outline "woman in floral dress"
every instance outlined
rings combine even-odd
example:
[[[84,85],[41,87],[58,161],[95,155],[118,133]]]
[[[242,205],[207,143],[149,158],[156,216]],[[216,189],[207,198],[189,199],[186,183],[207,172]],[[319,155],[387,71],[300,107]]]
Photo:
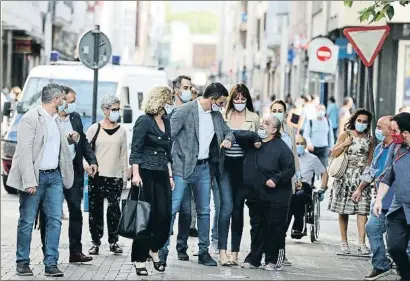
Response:
[[[352,199],[352,194],[360,183],[360,177],[366,166],[371,165],[374,144],[371,135],[371,126],[372,114],[368,111],[364,109],[358,109],[351,117],[346,125],[345,130],[339,137],[335,146],[332,151],[332,157],[338,157],[345,149],[348,157],[348,166],[343,176],[339,179],[335,179],[331,192],[328,210],[339,214],[339,224],[341,235],[341,249],[343,254],[351,254],[347,238],[347,230],[349,215],[357,215],[357,224],[359,236],[359,240],[358,255],[368,255],[370,252],[365,243],[365,226],[370,210],[371,197],[370,188],[363,192],[362,196],[362,200],[356,203]]]

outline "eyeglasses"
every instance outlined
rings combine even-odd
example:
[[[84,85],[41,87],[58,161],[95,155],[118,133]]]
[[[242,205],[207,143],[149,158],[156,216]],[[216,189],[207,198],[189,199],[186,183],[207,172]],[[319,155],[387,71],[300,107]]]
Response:
[[[296,142],[295,145],[300,145],[304,146],[306,144],[303,142]]]
[[[110,110],[110,111],[115,112],[121,111],[120,110],[120,108],[113,108],[111,109]]]

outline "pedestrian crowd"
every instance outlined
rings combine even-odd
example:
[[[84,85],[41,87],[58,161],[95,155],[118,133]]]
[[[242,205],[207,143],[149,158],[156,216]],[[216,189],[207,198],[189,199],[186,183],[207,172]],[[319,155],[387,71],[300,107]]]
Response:
[[[122,190],[132,181],[126,202],[146,202],[150,208],[148,214],[143,204],[136,204],[133,220],[143,229],[133,236],[131,258],[138,276],[148,276],[147,261],[152,262],[156,271],[166,272],[175,219],[178,213],[176,248],[178,260],[187,261],[191,258],[187,253],[189,236],[198,237],[198,263],[207,266],[237,266],[277,271],[292,265],[286,254],[286,232],[291,228],[291,239],[306,237],[305,207],[312,199],[315,179],[321,179],[318,197],[322,201],[331,175],[334,179],[330,192],[329,210],[338,214],[341,239],[341,254],[352,255],[346,234],[350,215],[357,215],[358,240],[357,255],[372,256],[373,270],[364,280],[375,280],[390,273],[394,261],[401,279],[410,280],[409,243],[410,227],[410,114],[407,107],[394,116],[383,116],[377,121],[376,130],[372,130],[373,113],[365,109],[355,109],[352,98],[346,97],[340,110],[334,98],[330,98],[326,109],[317,96],[296,98],[294,105],[291,96],[284,100],[273,100],[269,108],[270,114],[261,118],[257,114],[248,88],[243,84],[238,84],[228,91],[221,83],[210,83],[202,93],[198,93],[188,76],[178,76],[171,87],[156,87],[143,99],[143,114],[135,121],[130,154],[128,150],[126,129],[120,124],[122,104],[114,94],[103,97],[100,105],[104,118],[84,132],[80,114],[76,112],[76,92],[67,86],[48,84],[41,91],[41,105],[28,111],[21,119],[18,130],[18,140],[7,184],[19,190],[20,202],[17,232],[16,271],[20,276],[33,276],[30,266],[30,247],[33,228],[37,219],[42,239],[46,276],[62,277],[63,273],[57,267],[64,197],[69,208],[69,232],[70,262],[90,262],[100,251],[104,230],[104,199],[108,201],[106,216],[109,248],[113,254],[123,254],[118,236],[124,236],[122,227],[128,208],[120,208]],[[88,175],[89,227],[92,245],[86,256],[83,252],[82,241],[83,218],[81,205],[84,185],[84,172]],[[249,208],[251,248],[243,262],[239,260],[244,223],[244,204]],[[210,204],[213,200],[215,211],[211,230]],[[219,263],[212,258],[210,251],[219,252]],[[386,231],[388,256],[384,242]],[[366,235],[371,248],[366,247]]]

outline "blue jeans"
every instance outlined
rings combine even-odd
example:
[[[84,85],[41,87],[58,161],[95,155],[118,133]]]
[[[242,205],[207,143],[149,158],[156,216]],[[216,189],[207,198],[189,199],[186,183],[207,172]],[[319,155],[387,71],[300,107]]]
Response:
[[[187,240],[188,242],[189,233],[192,221],[192,215],[191,217],[192,207],[192,189],[190,185],[185,189],[180,208],[179,212],[178,227],[177,241],[176,248],[178,253],[186,253],[188,247]],[[173,216],[172,224],[176,218]],[[173,230],[171,224],[171,232]],[[174,211],[174,204],[173,209]]]
[[[227,250],[227,244],[231,218],[233,207],[233,199],[232,188],[230,179],[230,175],[226,172],[222,176],[221,181],[219,186],[220,204],[220,210],[218,220],[218,250]]]
[[[45,240],[45,248],[44,265],[48,267],[57,265],[59,254],[58,249],[60,237],[63,199],[63,191],[61,173],[57,170],[50,173],[46,173],[40,172],[39,179],[39,184],[36,193],[32,195],[24,192],[20,192],[20,205],[19,209],[20,215],[17,230],[17,243],[16,260],[17,264],[30,264],[30,248],[32,236],[33,225],[38,212],[38,210],[41,200],[45,216],[46,225]]]
[[[212,192],[214,204],[214,216],[212,228],[211,239],[212,242],[217,244],[219,249],[218,241],[219,237],[218,236],[218,224],[220,213],[221,204],[220,197],[219,185],[217,181],[217,180],[214,179],[212,188]]]
[[[382,211],[381,215],[377,218],[373,213],[373,207],[370,213],[369,219],[366,225],[366,231],[369,241],[371,247],[372,255],[372,266],[376,269],[383,270],[387,270],[391,268],[391,264],[389,260],[386,255],[386,249],[383,236],[386,231],[386,224],[385,226],[386,219],[385,214],[386,216],[386,211]]]
[[[184,204],[190,205],[190,200],[186,200],[186,193],[190,192],[189,185],[191,184],[193,188],[197,214],[197,219],[199,242],[198,244],[199,248],[199,254],[206,253],[208,252],[209,242],[210,218],[210,203],[211,183],[210,170],[207,162],[201,165],[197,165],[193,173],[188,178],[184,179],[180,176],[174,176],[175,187],[172,194],[172,217],[170,229],[170,234],[172,231],[176,215],[181,209],[181,205]],[[184,240],[185,245],[188,238],[190,223],[182,230],[188,233],[178,233]],[[161,250],[162,257],[168,255],[169,238]]]

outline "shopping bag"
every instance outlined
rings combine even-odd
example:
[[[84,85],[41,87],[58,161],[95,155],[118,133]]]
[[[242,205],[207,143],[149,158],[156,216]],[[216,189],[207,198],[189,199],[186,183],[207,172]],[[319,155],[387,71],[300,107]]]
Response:
[[[142,234],[147,230],[150,216],[151,206],[149,202],[140,201],[140,195],[142,188],[142,184],[139,188],[137,200],[131,200],[131,195],[132,189],[129,191],[127,199],[122,199],[122,212],[118,228],[118,234],[124,238],[135,239]]]

